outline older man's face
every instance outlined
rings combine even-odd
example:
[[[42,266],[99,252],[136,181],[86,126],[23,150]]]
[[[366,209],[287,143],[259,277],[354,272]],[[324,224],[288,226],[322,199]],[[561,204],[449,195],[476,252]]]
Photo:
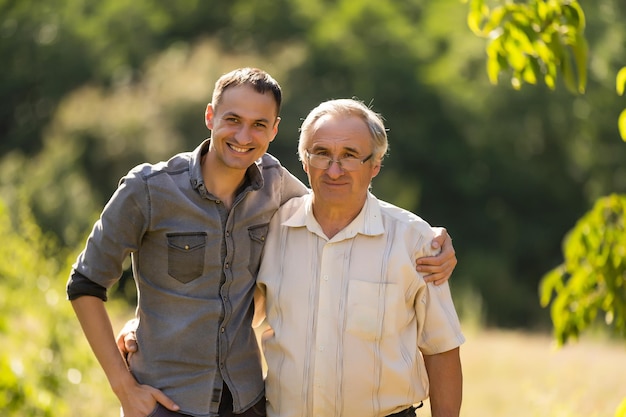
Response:
[[[333,206],[338,208],[342,207],[359,208],[364,204],[372,178],[376,176],[380,170],[380,163],[377,158],[372,157],[352,171],[348,171],[334,161],[327,169],[313,167],[307,157],[304,161],[304,168],[308,175],[310,185],[314,193],[314,203]],[[364,121],[357,116],[332,116],[328,115],[319,119],[315,124],[312,134],[308,139],[306,148],[310,154],[327,156],[336,161],[348,157],[363,160],[372,154],[373,149],[371,135]]]

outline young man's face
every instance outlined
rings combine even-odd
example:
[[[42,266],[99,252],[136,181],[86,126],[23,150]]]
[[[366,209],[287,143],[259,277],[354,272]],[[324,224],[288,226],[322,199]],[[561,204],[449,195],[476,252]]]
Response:
[[[327,206],[350,206],[359,207],[364,203],[372,178],[376,176],[380,170],[380,163],[376,158],[372,157],[364,163],[359,165],[356,170],[350,171],[343,169],[339,164],[334,162],[326,169],[317,168],[310,165],[308,158],[303,161],[304,168],[308,175],[310,185],[314,193],[314,201]],[[310,154],[324,155],[336,160],[347,157],[363,160],[372,154],[372,143],[371,134],[365,123],[361,118],[354,116],[330,116],[326,115],[317,121],[311,136],[307,141],[307,149]]]
[[[216,109],[210,103],[207,107],[205,118],[207,127],[212,131],[209,157],[216,163],[228,168],[238,170],[245,170],[266,152],[270,143],[276,136],[280,119],[277,114],[277,106],[273,95],[269,92],[262,95],[246,84],[227,88],[223,93],[220,104]]]

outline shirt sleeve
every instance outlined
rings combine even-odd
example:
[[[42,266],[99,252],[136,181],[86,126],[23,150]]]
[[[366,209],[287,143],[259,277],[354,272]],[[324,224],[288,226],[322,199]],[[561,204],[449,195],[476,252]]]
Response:
[[[73,270],[67,283],[66,289],[68,300],[72,301],[82,296],[95,296],[103,301],[107,301],[107,292],[106,288],[90,280],[86,277],[78,272]]]
[[[417,303],[417,317],[421,317],[419,326],[418,345],[423,354],[428,355],[442,353],[453,349],[463,344],[465,340],[450,290],[449,283],[446,282],[438,286],[427,282],[420,291]],[[436,256],[441,249],[433,249],[431,243],[435,234],[432,228],[426,223],[422,223],[418,234],[423,235],[414,251],[415,259],[424,256]]]
[[[461,330],[460,322],[452,298],[448,282],[437,286],[432,283],[426,284],[423,294],[419,303],[423,306],[424,312],[422,316],[423,320],[418,338],[418,345],[423,354],[428,355],[436,354],[446,352],[460,346],[465,340]]]
[[[95,224],[83,250],[79,255],[73,267],[73,275],[77,273],[105,288],[110,288],[119,280],[123,272],[123,264],[130,254],[138,250],[147,227],[149,216],[149,204],[145,181],[140,170],[133,170],[120,181],[120,185],[104,208],[99,219]]]
[[[299,179],[289,172],[286,168],[282,167],[283,170],[282,181],[281,205],[295,197],[299,197],[309,192],[309,190]]]

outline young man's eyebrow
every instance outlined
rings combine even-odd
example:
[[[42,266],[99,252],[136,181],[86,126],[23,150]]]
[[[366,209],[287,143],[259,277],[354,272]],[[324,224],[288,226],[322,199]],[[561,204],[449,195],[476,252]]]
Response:
[[[225,112],[222,117],[224,118],[229,117],[234,117],[238,119],[243,119],[243,117],[236,113],[231,111],[227,112]],[[255,119],[254,122],[260,122],[268,124],[271,123],[268,119],[264,118],[259,118],[261,119]]]

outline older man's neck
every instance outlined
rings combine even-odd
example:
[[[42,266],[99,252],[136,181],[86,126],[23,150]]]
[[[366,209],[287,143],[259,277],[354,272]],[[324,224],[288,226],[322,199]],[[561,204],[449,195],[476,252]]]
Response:
[[[320,225],[325,235],[330,239],[348,226],[358,215],[363,208],[363,204],[347,206],[347,205],[339,207],[335,205],[325,204],[320,203],[316,204],[314,200],[313,205],[313,213],[317,221]]]

